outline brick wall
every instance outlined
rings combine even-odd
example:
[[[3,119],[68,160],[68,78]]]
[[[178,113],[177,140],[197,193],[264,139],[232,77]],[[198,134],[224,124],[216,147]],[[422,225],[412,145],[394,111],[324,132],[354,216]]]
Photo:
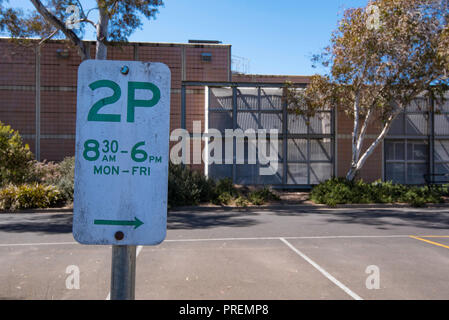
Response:
[[[170,130],[181,127],[181,81],[218,81],[283,83],[287,80],[296,83],[309,83],[310,77],[304,76],[258,75],[230,74],[230,45],[212,44],[129,43],[119,46],[109,46],[108,59],[121,60],[157,61],[167,64],[171,71],[171,109]],[[49,41],[42,46],[41,55],[41,159],[58,160],[74,154],[77,70],[81,61],[74,48],[61,41]],[[35,108],[36,42],[30,41],[25,46],[10,42],[8,39],[0,39],[0,121],[10,125],[21,133],[34,153],[35,143]],[[337,122],[337,176],[345,176],[350,164],[351,154],[351,137],[353,122],[343,113],[338,111]],[[204,128],[204,87],[187,87],[186,95],[186,128],[192,133],[192,121],[201,121],[202,132]],[[369,182],[382,177],[382,146],[379,146],[371,156],[362,170],[360,177]],[[379,127],[374,125],[369,128],[365,149],[373,138],[379,131]],[[212,61],[203,61],[201,58],[201,53],[212,53]],[[91,57],[95,56],[95,42],[85,42],[90,45]],[[59,57],[57,51],[67,51],[68,57]],[[198,170],[203,167],[194,165]]]
[[[58,160],[74,154],[77,70],[81,61],[75,49],[63,41],[48,41],[41,48],[40,78],[41,84],[41,159]],[[230,69],[230,45],[210,44],[127,43],[127,44],[109,46],[107,58],[111,60],[132,60],[162,62],[168,65],[171,71],[171,130],[181,127],[181,84],[183,80],[192,81],[229,81]],[[0,39],[0,121],[9,124],[20,132],[33,151],[35,151],[36,109],[36,41],[27,41],[26,45],[12,42],[8,39]],[[204,121],[204,90],[187,91],[188,105],[192,105],[187,114],[187,125],[194,120]],[[202,61],[201,56],[203,52],[212,53],[212,61]],[[91,56],[95,57],[95,42],[86,42],[90,47]],[[66,51],[67,57],[58,56],[58,51]]]
[[[345,177],[350,167],[352,154],[352,144],[353,120],[343,112],[339,111],[337,115],[337,176]],[[375,150],[366,161],[360,173],[359,177],[365,181],[371,182],[382,178],[382,151],[383,145],[379,144]],[[363,152],[371,145],[375,138],[380,132],[381,128],[380,123],[374,121],[368,128],[362,151]]]

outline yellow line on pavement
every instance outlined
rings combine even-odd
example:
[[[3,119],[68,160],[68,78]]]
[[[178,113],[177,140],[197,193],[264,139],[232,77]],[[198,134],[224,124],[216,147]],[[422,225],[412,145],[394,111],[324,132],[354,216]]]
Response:
[[[419,236],[422,238],[449,238],[449,236],[435,236],[430,235],[426,236]]]
[[[409,236],[412,238],[422,241],[438,246],[443,247],[449,249],[449,246],[441,244],[442,243],[439,243],[428,240],[415,236]]]

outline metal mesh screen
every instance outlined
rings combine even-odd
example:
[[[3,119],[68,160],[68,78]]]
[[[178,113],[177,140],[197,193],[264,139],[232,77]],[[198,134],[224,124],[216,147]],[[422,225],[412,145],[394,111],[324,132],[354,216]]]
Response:
[[[256,84],[252,86],[240,86],[238,84],[234,87],[209,87],[208,124],[209,128],[215,128],[222,132],[226,129],[238,130],[266,130],[267,134],[272,128],[278,131],[277,143],[268,135],[269,139],[265,146],[266,150],[261,150],[257,141],[253,144],[249,143],[247,138],[243,140],[244,159],[237,159],[237,145],[233,149],[234,156],[233,164],[224,165],[215,163],[207,165],[209,174],[212,178],[232,177],[234,183],[246,185],[264,184],[290,186],[316,184],[332,177],[334,169],[334,138],[332,124],[332,111],[323,110],[311,118],[288,112],[287,107],[284,103],[282,84],[278,87],[269,87]],[[256,156],[255,162],[251,163],[249,156],[249,148],[255,148]],[[261,161],[266,154],[269,160]],[[239,140],[234,138],[234,144]],[[275,149],[274,143],[278,144]]]

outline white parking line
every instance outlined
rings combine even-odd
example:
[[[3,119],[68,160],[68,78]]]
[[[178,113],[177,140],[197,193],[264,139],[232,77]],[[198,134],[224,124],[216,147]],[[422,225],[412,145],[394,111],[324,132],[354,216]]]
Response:
[[[220,241],[230,241],[271,240],[279,240],[280,238],[293,240],[298,239],[342,239],[361,238],[359,239],[368,238],[409,238],[409,235],[355,235],[353,236],[296,236],[298,237],[290,236],[292,237],[287,236],[279,237],[281,236],[271,237],[248,237],[236,238],[232,237],[228,238],[209,238],[187,239],[168,239],[163,242],[197,242]],[[0,244],[0,247],[19,246],[35,246],[58,245],[73,245],[80,244],[77,242],[56,242],[52,243],[20,243]]]
[[[36,246],[55,245],[69,245],[80,244],[76,242],[55,242],[53,243],[18,243],[4,244],[0,244],[0,247],[19,246]]]
[[[219,241],[235,241],[256,240],[279,240],[280,238],[293,240],[298,239],[337,239],[360,238],[408,238],[410,235],[391,235],[383,236],[379,235],[379,236],[375,235],[371,236],[359,236],[304,236],[290,237],[286,236],[280,237],[282,236],[270,237],[258,237],[236,238],[210,238],[188,239],[168,239],[163,242],[196,242]]]
[[[315,268],[327,278],[354,299],[357,300],[363,300],[362,298],[352,291],[347,287],[335,278],[320,266],[292,245],[284,238],[278,238],[291,249]]]

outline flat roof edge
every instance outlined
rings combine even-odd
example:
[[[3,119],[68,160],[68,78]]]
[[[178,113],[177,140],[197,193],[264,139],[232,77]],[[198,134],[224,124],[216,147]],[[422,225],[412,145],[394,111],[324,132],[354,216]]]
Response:
[[[182,46],[193,47],[231,47],[231,44],[225,44],[219,43],[221,44],[201,43],[182,43],[160,42],[138,42],[134,41],[122,42],[112,42],[111,40],[110,44],[112,45],[117,44],[130,45],[153,46],[182,47]],[[40,38],[16,38],[0,36],[0,40],[32,40],[37,41],[42,39]],[[56,43],[70,41],[66,39],[50,39],[45,42],[52,42]],[[96,40],[81,40],[84,42],[96,43]]]

